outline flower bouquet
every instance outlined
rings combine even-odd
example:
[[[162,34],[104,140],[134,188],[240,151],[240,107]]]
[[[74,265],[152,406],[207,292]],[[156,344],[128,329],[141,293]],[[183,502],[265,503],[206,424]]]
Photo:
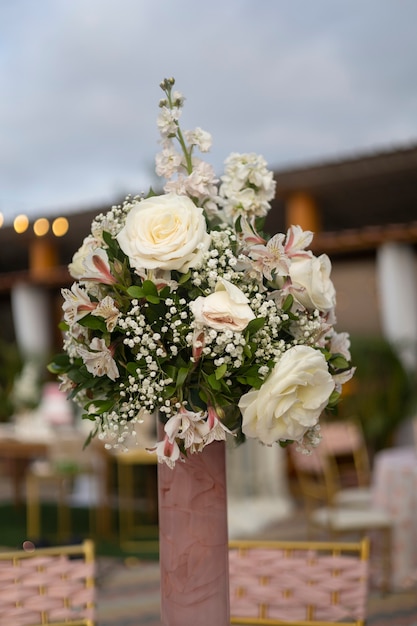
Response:
[[[161,463],[171,469],[202,453],[206,447],[229,437],[240,443],[247,437],[255,438],[265,445],[296,443],[305,451],[319,442],[319,418],[324,409],[336,405],[343,383],[352,376],[348,334],[335,332],[335,290],[330,278],[331,264],[326,254],[316,258],[308,248],[314,235],[294,224],[285,233],[267,237],[262,226],[275,192],[275,180],[264,159],[256,154],[232,154],[226,159],[224,173],[217,179],[212,167],[196,154],[209,152],[211,136],[200,128],[183,132],[179,122],[184,103],[182,94],[174,90],[174,79],[165,79],[161,85],[164,94],[157,123],[161,136],[161,150],[156,157],[156,173],[164,180],[162,193],[151,190],[147,196],[130,197],[94,219],[90,233],[68,267],[75,282],[70,289],[62,289],[65,334],[64,354],[57,357],[49,368],[61,378],[61,386],[83,409],[83,416],[93,422],[92,434],[104,439],[108,447],[125,447],[133,432],[141,444],[141,424],[147,414],[158,414],[161,436],[153,449]]]
[[[314,234],[295,225],[268,239],[261,229],[275,191],[275,181],[263,158],[255,154],[231,154],[225,162],[225,172],[218,181],[211,166],[194,154],[210,150],[211,136],[200,128],[182,132],[179,122],[185,98],[173,89],[174,79],[166,79],[161,86],[166,96],[160,103],[161,111],[158,120],[162,149],[156,157],[156,174],[166,179],[163,195],[150,191],[147,197],[131,197],[93,220],[91,231],[68,268],[75,281],[70,289],[62,289],[66,353],[56,358],[49,368],[61,378],[61,386],[84,410],[83,416],[95,423],[93,431],[111,446],[122,447],[133,426],[140,443],[140,427],[145,413],[158,413],[164,426],[164,438],[156,446],[158,459],[172,467],[188,455],[200,452],[206,445],[230,435],[240,442],[247,435],[265,444],[297,442],[304,447],[318,443],[318,422],[322,410],[337,403],[342,384],[351,377],[348,334],[335,332],[335,290],[330,278],[331,264],[326,254],[316,258],[308,248]]]

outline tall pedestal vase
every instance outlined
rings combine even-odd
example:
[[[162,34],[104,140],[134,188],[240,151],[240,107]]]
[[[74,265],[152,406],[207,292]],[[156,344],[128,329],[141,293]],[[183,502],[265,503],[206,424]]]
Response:
[[[224,442],[215,441],[204,448],[201,453],[190,455],[184,463],[178,461],[173,470],[165,465],[158,465],[159,517],[161,586],[161,623],[165,626],[228,626],[230,622],[229,601],[227,501]]]

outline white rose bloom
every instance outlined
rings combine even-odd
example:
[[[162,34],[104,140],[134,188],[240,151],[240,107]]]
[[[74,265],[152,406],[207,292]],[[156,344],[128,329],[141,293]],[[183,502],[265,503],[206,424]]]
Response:
[[[138,269],[148,269],[177,270],[185,274],[189,269],[198,265],[204,252],[208,249],[211,240],[206,228],[206,224],[202,209],[198,207],[187,197],[171,193],[166,195],[151,197],[136,203],[127,216],[125,225],[117,236],[120,247],[127,256],[132,267]]]
[[[249,301],[243,292],[237,287],[225,279],[221,279],[217,284],[214,292],[206,297],[200,296],[194,301],[190,302],[190,307],[196,321],[200,325],[207,326],[216,330],[224,331],[228,329],[239,332],[243,331],[251,320],[256,317],[248,303]]]
[[[329,258],[325,253],[318,257],[313,256],[309,257],[294,257],[291,261],[289,270],[289,274],[294,290],[291,292],[296,300],[308,309],[318,309],[324,312],[334,309],[336,302],[336,294],[334,286],[330,278],[331,268],[331,263]]]
[[[280,440],[301,440],[307,430],[317,424],[321,413],[326,406],[335,386],[334,381],[328,370],[326,361],[321,352],[310,347],[298,345],[288,349],[283,355],[259,390],[252,390],[241,397],[239,404],[243,419],[242,430],[246,436],[259,439],[263,443],[269,445]]]

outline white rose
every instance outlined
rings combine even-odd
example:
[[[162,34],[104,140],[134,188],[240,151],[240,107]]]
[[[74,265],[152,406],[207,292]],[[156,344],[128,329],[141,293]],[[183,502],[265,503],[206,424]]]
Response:
[[[171,193],[142,200],[134,204],[127,216],[125,225],[117,236],[120,247],[129,258],[130,265],[137,269],[152,269],[177,270],[183,273],[187,272],[189,268],[197,266],[201,259],[203,253],[208,249],[210,242],[210,237],[206,229],[206,224],[202,209],[194,204],[190,198]]]
[[[285,352],[259,390],[252,390],[241,397],[239,404],[243,419],[242,430],[246,436],[257,439],[268,445],[280,440],[301,440],[307,430],[317,424],[320,414],[326,406],[335,384],[330,374],[324,357],[321,352],[310,347],[300,345],[291,348]]]
[[[318,309],[325,312],[334,308],[336,303],[336,294],[334,286],[330,278],[331,268],[331,262],[327,255],[323,254],[318,257],[313,256],[309,257],[293,257],[290,265],[289,272],[292,284],[296,288],[292,292],[295,299],[308,309]]]
[[[206,297],[201,296],[190,303],[190,307],[197,323],[221,331],[228,329],[235,331],[243,331],[251,320],[255,318],[255,315],[248,304],[249,300],[239,288],[226,280],[220,279],[216,286],[215,291]]]

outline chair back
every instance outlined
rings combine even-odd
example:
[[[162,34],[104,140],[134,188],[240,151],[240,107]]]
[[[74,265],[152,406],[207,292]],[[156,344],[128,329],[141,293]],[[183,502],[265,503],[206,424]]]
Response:
[[[359,542],[311,542],[231,541],[229,547],[231,623],[236,624],[301,626],[335,626],[339,625],[364,626],[366,614],[369,589],[369,539],[364,539]]]
[[[336,462],[338,467],[339,479],[343,487],[344,479],[343,473],[349,478],[350,471],[350,482],[357,486],[363,487],[369,486],[371,475],[370,463],[366,444],[360,424],[354,418],[350,418],[333,422],[325,422],[321,424],[322,443],[323,452],[332,457]]]
[[[94,546],[91,540],[86,540],[80,545],[34,549],[30,551],[23,550],[0,553],[0,624],[6,626],[39,626],[45,624],[56,626],[94,626],[95,588],[94,569],[95,563]]]
[[[289,446],[288,451],[295,473],[300,491],[306,510],[308,517],[317,507],[331,503],[337,493],[340,489],[340,484],[337,466],[332,457],[326,454],[322,441],[317,448],[312,449],[310,453],[306,454],[297,450],[294,446]]]
[[[346,486],[364,487],[370,483],[370,477],[369,460],[364,440],[359,426],[352,420],[323,423],[321,427],[322,442],[308,454],[301,453],[292,445],[288,449],[291,460],[308,513],[315,508],[323,504],[331,504],[338,493]]]

